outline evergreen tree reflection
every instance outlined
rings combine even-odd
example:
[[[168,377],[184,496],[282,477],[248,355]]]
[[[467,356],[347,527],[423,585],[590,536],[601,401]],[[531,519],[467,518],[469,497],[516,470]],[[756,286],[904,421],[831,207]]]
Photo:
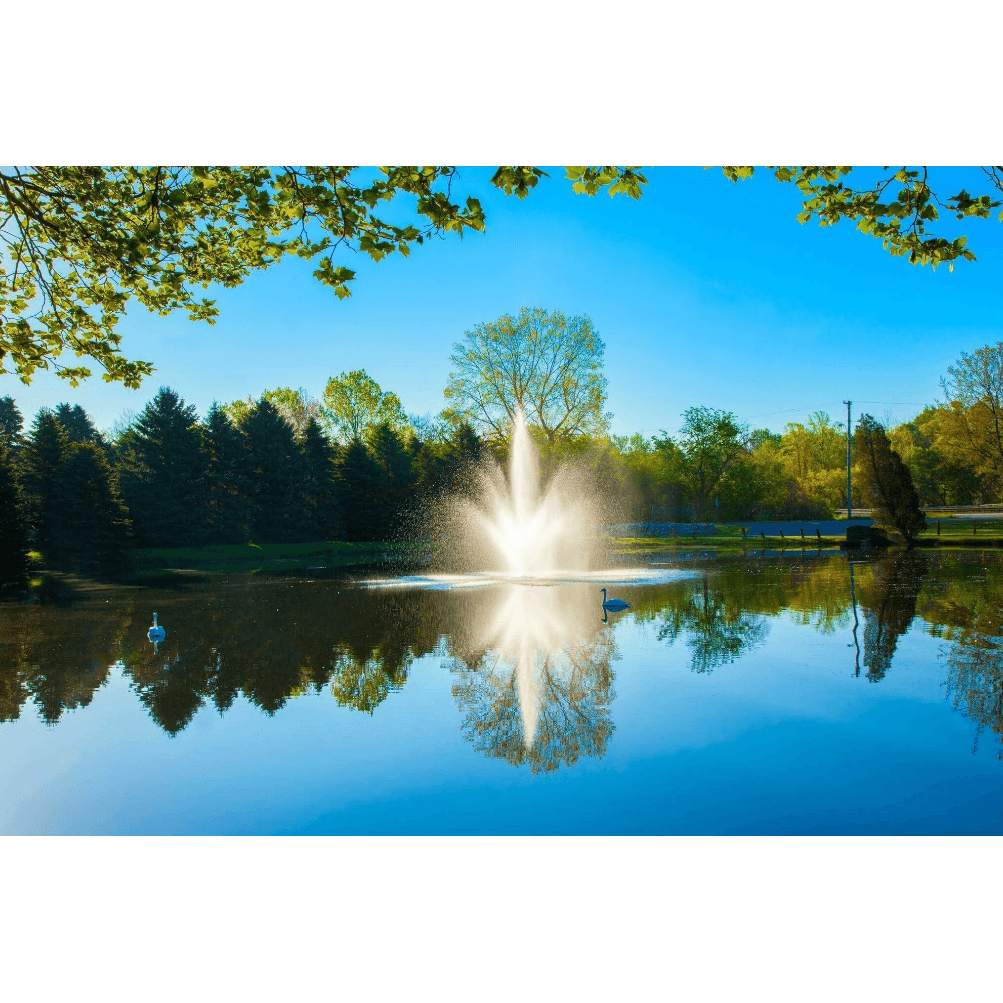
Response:
[[[0,722],[18,720],[25,704],[31,699],[43,721],[51,725],[58,723],[66,711],[89,706],[96,692],[109,680],[121,639],[128,624],[127,615],[120,610],[98,617],[85,608],[38,607],[4,604],[3,628],[0,632]]]
[[[927,561],[922,551],[908,550],[895,556],[881,559],[872,563],[872,582],[861,590],[861,604],[864,610],[863,659],[869,681],[876,682],[883,678],[891,666],[898,640],[908,629],[916,614],[917,602],[927,571]]]

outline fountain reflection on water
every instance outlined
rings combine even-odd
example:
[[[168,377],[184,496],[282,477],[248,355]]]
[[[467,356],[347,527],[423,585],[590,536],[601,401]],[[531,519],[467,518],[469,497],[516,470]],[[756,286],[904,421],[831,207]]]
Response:
[[[571,764],[584,755],[602,757],[613,730],[611,715],[613,673],[611,663],[617,656],[613,631],[596,616],[591,587],[572,584],[542,587],[517,582],[491,589],[477,616],[451,639],[449,669],[457,676],[452,691],[464,715],[463,732],[478,750],[518,765],[527,762],[533,772],[550,771]]]

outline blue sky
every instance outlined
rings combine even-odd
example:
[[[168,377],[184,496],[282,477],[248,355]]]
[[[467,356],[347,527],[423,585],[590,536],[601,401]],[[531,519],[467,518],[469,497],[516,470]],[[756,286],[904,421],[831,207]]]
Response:
[[[474,325],[531,305],[591,316],[604,341],[614,433],[677,431],[683,409],[700,404],[730,410],[751,426],[775,429],[822,406],[835,418],[845,414],[842,399],[871,402],[853,408],[904,421],[938,396],[938,380],[959,354],[1003,339],[1003,224],[970,220],[965,227],[979,260],[948,269],[914,268],[847,224],[825,229],[797,223],[798,192],[764,173],[734,186],[715,168],[648,168],[649,187],[641,199],[575,196],[559,167],[522,202],[489,187],[490,168],[468,168],[454,194],[479,196],[487,214],[487,233],[435,241],[377,264],[346,250],[340,262],[358,271],[352,298],[342,302],[310,276],[311,266],[291,259],[216,297],[222,314],[214,327],[190,322],[181,314],[161,319],[136,305],[120,325],[126,356],[153,360],[157,370],[138,392],[106,384],[96,375],[76,389],[44,373],[27,388],[10,375],[0,377],[0,395],[12,394],[29,420],[39,406],[66,401],[83,404],[100,427],[109,428],[128,409],[138,412],[161,384],[173,386],[204,415],[213,399],[225,401],[281,386],[302,387],[318,397],[329,375],[363,367],[412,414],[440,411],[452,344]],[[947,195],[979,184],[976,172],[945,169],[934,177]]]

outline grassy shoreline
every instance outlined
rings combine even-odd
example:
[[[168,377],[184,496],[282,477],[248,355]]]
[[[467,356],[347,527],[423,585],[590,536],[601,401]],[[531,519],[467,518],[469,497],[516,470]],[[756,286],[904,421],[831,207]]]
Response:
[[[130,552],[129,563],[133,578],[141,578],[150,574],[169,572],[238,573],[326,571],[405,560],[413,553],[412,549],[398,543],[323,541],[307,543],[240,544],[179,548],[140,548]]]
[[[680,551],[709,550],[724,554],[731,553],[739,554],[748,549],[832,549],[846,540],[843,534],[817,537],[813,534],[762,535],[750,533],[743,538],[740,526],[722,526],[715,533],[672,537],[631,537],[609,538],[614,553],[619,556],[658,554],[669,554]],[[956,519],[941,519],[939,534],[936,519],[928,519],[928,528],[920,534],[917,545],[922,548],[962,547],[967,548],[1003,548],[1003,520],[976,520],[974,533],[971,519]]]
[[[364,542],[322,541],[306,543],[240,544],[177,548],[140,548],[130,552],[125,579],[139,585],[168,577],[177,577],[228,574],[329,574],[367,567],[416,565],[421,562],[422,548],[398,542]],[[710,551],[723,555],[739,555],[750,550],[835,549],[844,540],[843,536],[758,535],[750,533],[743,538],[740,526],[718,526],[716,533],[673,537],[608,537],[610,557],[646,557],[696,551]],[[921,535],[917,545],[924,548],[952,547],[1003,548],[1003,520],[980,520],[973,534],[970,520],[943,520],[938,534],[935,519]],[[33,577],[44,573],[44,558],[36,552],[32,553]]]

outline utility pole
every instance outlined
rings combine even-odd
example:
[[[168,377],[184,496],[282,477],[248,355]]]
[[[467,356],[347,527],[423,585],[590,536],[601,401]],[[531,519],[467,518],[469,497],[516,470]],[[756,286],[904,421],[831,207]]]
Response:
[[[847,406],[847,441],[846,454],[847,476],[847,519],[849,520],[852,516],[852,497],[851,456],[851,407],[852,401],[846,399],[844,402]]]

